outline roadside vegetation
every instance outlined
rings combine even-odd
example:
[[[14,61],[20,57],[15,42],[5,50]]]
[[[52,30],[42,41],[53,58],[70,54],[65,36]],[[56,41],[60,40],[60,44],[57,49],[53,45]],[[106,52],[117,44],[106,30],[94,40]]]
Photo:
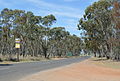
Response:
[[[65,27],[53,27],[52,25],[57,21],[54,15],[48,15],[43,17],[34,15],[32,12],[28,11],[20,10],[16,9],[14,10],[6,8],[1,11],[0,14],[0,60],[1,62],[5,60],[10,61],[19,61],[34,60],[40,61],[42,59],[48,59],[56,57],[63,57],[80,56],[80,54],[94,55],[94,57],[105,58],[109,60],[109,59],[113,61],[120,61],[120,1],[118,0],[98,0],[100,1],[94,3],[86,8],[85,13],[81,19],[80,19],[78,24],[78,28],[80,31],[81,37],[75,36],[77,35],[71,35],[67,30],[66,32]],[[18,51],[15,47],[15,40],[16,38],[20,38],[20,48]]]
[[[81,33],[84,41],[83,43],[83,47],[84,53],[92,54],[96,57],[102,58],[104,57],[108,59],[110,59],[116,61],[120,61],[120,1],[118,0],[99,0],[99,1],[94,3],[88,7],[86,8],[85,13],[83,16],[84,17],[80,19],[79,22],[78,26],[79,30],[84,31]]]
[[[0,12],[0,61],[17,61],[34,60],[49,59],[53,57],[60,57],[75,56],[79,56],[81,49],[80,45],[81,47],[82,40],[78,37],[75,35],[69,35],[71,34],[67,31],[66,31],[64,27],[52,27],[52,26],[56,21],[56,19],[54,15],[48,15],[43,17],[34,15],[32,12],[28,11],[20,10],[16,9],[14,10],[6,8]],[[15,48],[15,39],[18,38],[20,39],[20,48],[18,49]]]
[[[117,62],[109,59],[108,61],[105,57],[101,58],[93,57],[89,59],[90,63],[94,64],[98,66],[107,68],[120,69],[120,62]]]

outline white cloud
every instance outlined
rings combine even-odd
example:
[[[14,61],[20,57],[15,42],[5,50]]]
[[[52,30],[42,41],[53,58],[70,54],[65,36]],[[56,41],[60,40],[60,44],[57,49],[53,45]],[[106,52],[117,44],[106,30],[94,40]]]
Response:
[[[80,18],[83,13],[82,12],[80,9],[78,9],[66,6],[55,4],[50,3],[42,1],[43,0],[26,0],[28,1],[35,4],[37,7],[44,7],[45,10],[43,10],[59,16],[62,16],[76,18]]]
[[[66,19],[62,19],[63,24],[65,21],[65,24],[61,26],[64,27],[67,29],[65,30],[72,31],[79,31],[77,30],[77,26],[78,20],[77,19],[70,18]],[[56,24],[56,26],[57,26],[57,25]]]
[[[64,12],[53,12],[53,14],[58,15],[69,17],[75,18],[79,18],[83,16],[81,15],[76,13],[66,12],[62,13]]]
[[[59,18],[56,19],[60,19],[57,21],[59,21],[58,25],[57,23],[56,26],[60,26],[61,25],[67,29],[65,30],[69,30],[68,31],[75,34],[75,33],[79,31],[77,31],[77,27],[76,25],[78,21],[79,18],[81,18],[84,12],[85,11],[81,11],[80,9],[78,9],[67,6],[62,5],[53,3],[49,3],[42,0],[25,0],[26,1],[29,3],[28,6],[32,4],[33,6],[33,8],[29,9],[29,7],[25,8],[25,9],[33,11],[34,13],[39,15],[41,15],[39,14],[44,15],[52,14]],[[14,0],[11,0],[11,2],[8,2],[4,0],[0,0],[0,4],[5,7],[13,8],[17,8],[16,4],[19,4],[19,0],[18,2]],[[75,0],[63,0],[66,1],[77,1]],[[21,2],[24,1],[24,0],[21,0]],[[59,24],[60,22],[62,24]]]

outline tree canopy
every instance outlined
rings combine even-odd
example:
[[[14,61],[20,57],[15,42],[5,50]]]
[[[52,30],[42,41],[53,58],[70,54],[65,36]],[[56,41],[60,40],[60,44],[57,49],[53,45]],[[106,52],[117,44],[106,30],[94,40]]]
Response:
[[[13,9],[4,8],[0,13],[0,56],[1,56],[0,58],[3,59],[2,57],[3,57],[7,60],[9,60],[16,57],[16,56],[19,50],[18,58],[20,56],[24,58],[28,56],[35,57],[43,57],[48,58],[57,56],[60,57],[66,57],[69,52],[71,52],[73,56],[77,56],[80,54],[81,46],[80,48],[81,41],[82,40],[78,37],[74,35],[69,35],[71,34],[67,31],[66,31],[64,27],[51,27],[56,21],[56,20],[55,16],[51,14],[43,17],[34,15],[31,11],[17,10],[19,9],[11,10]],[[20,49],[18,50],[16,50],[15,45],[15,40],[16,38],[20,38]]]
[[[119,52],[120,48],[120,16],[119,18],[120,14],[120,2],[118,0],[114,1],[110,0],[99,0],[99,1],[94,3],[88,7],[86,8],[84,16],[79,21],[78,27],[80,31],[81,30],[85,32],[81,33],[85,35],[83,36],[84,42],[84,47],[83,49],[89,53],[94,53],[94,56],[102,57],[106,57],[107,59],[120,60],[120,50]]]

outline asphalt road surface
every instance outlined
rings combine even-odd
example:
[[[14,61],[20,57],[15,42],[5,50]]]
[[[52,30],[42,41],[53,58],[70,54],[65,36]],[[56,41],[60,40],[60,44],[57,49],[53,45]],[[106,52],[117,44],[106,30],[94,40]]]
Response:
[[[16,81],[22,78],[31,74],[46,70],[59,67],[67,65],[74,63],[80,62],[84,60],[89,58],[89,56],[84,56],[86,57],[74,58],[65,59],[57,60],[46,61],[36,62],[22,63],[15,64],[5,65],[0,64],[0,81]]]

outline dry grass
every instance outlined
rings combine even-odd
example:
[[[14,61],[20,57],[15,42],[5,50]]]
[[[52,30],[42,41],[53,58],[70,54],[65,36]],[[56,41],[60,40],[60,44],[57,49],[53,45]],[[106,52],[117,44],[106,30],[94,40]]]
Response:
[[[0,64],[11,64],[20,63],[29,62],[42,61],[47,61],[51,59],[46,59],[43,57],[33,57],[29,56],[24,58],[22,57],[20,57],[20,61],[18,62],[14,61],[10,61],[8,60],[4,57],[2,58],[3,62],[0,62]],[[12,58],[17,58],[15,57],[14,57]]]
[[[120,62],[112,61],[113,60],[108,60],[105,58],[98,58],[92,57],[90,60],[91,62],[99,66],[111,68],[118,69],[120,69]]]

